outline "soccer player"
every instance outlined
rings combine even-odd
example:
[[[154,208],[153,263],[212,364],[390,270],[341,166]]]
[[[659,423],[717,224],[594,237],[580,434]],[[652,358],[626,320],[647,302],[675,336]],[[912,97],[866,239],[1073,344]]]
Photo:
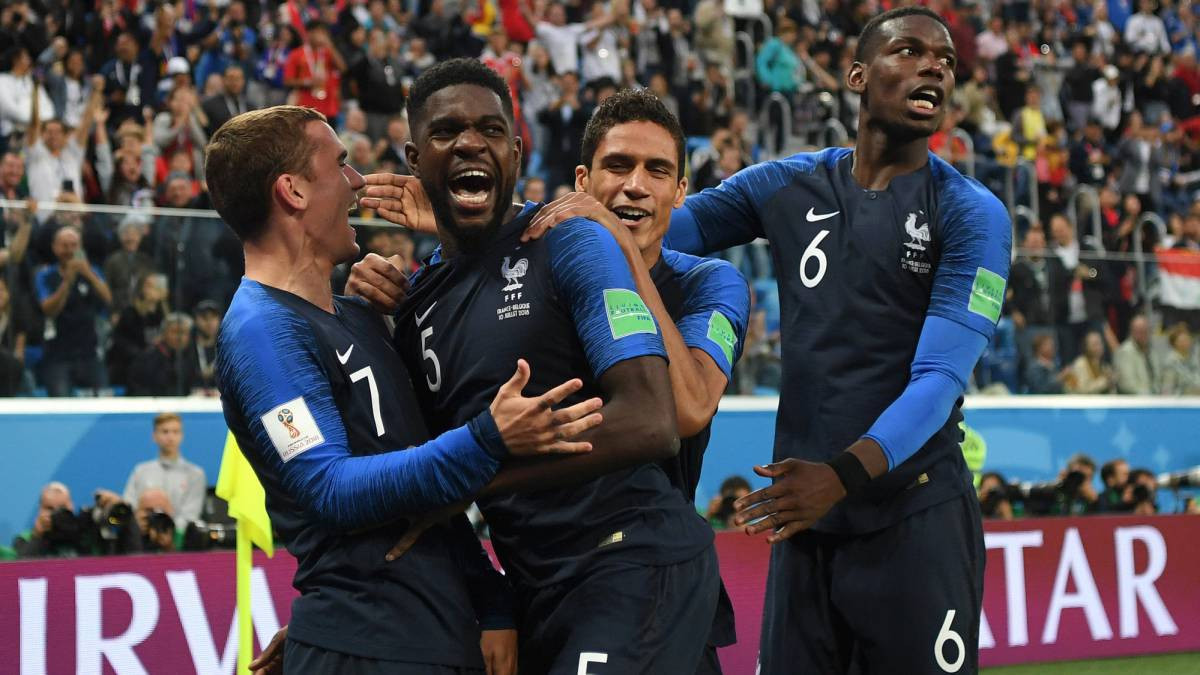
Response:
[[[855,149],[835,148],[748,167],[717,187],[689,197],[673,214],[667,246],[692,253],[707,253],[765,237],[770,240],[780,287],[784,368],[773,463],[754,470],[774,483],[737,501],[736,522],[752,534],[770,530],[772,547],[760,648],[761,673],[947,673],[976,671],[984,557],[980,512],[960,448],[961,393],[999,318],[1010,261],[1011,225],[1003,205],[987,190],[928,152],[929,137],[938,129],[954,87],[955,49],[944,21],[924,7],[906,7],[882,13],[864,27],[845,85],[863,97]]]
[[[586,441],[566,441],[599,421],[595,399],[556,412],[550,409],[583,385],[576,379],[531,399],[519,395],[530,374],[527,364],[489,400],[484,398],[458,425],[430,441],[404,365],[392,348],[381,318],[359,300],[332,295],[329,279],[333,266],[357,255],[354,233],[346,220],[364,180],[345,160],[347,153],[322,115],[304,107],[282,106],[237,116],[218,131],[207,149],[208,180],[215,207],[243,243],[247,270],[219,333],[216,366],[226,421],[263,484],[273,524],[299,565],[293,583],[302,594],[294,602],[285,652],[289,671],[308,673],[480,673],[485,665],[480,650],[508,662],[515,643],[510,597],[463,517],[422,536],[419,553],[389,565],[383,554],[406,528],[400,517],[449,504],[477,492],[510,456],[588,450]]]
[[[681,443],[678,455],[660,463],[673,484],[692,504],[710,434],[710,423],[743,344],[750,304],[748,285],[739,272],[726,261],[699,258],[662,248],[672,210],[683,203],[688,181],[682,174],[685,158],[685,141],[678,121],[652,93],[644,90],[626,90],[609,97],[595,109],[583,135],[581,165],[576,168],[576,192],[555,205],[600,223],[614,236],[635,280],[636,287],[662,330]],[[732,604],[722,586],[717,612],[699,672],[720,673],[716,648],[735,642]],[[391,212],[403,210],[404,187],[414,179],[406,176],[378,176],[378,184],[368,189],[370,203]],[[400,287],[380,285],[379,291],[392,294],[396,304],[403,300]],[[388,265],[377,257],[366,260],[360,267]],[[382,279],[383,268],[371,278]],[[420,217],[410,209],[406,216]]]
[[[527,354],[533,367],[533,391],[563,374],[583,374],[583,393],[604,395],[603,424],[581,436],[594,446],[590,454],[537,460],[501,472],[478,501],[490,525],[497,553],[517,591],[521,673],[567,673],[695,672],[711,625],[719,590],[712,532],[657,462],[674,458],[677,448],[675,409],[660,327],[638,293],[620,247],[600,223],[574,218],[535,242],[520,241],[537,207],[510,203],[520,164],[521,141],[513,135],[512,109],[507,86],[493,72],[474,60],[452,60],[431,67],[414,83],[408,103],[414,141],[407,146],[408,161],[428,197],[442,244],[413,277],[410,291],[396,318],[396,345],[412,369],[424,373],[417,394],[435,430],[462,424],[462,412],[490,394],[502,380],[497,366],[512,354]],[[664,214],[680,196],[675,147],[669,139],[669,161],[653,208]],[[561,482],[566,476],[576,485],[500,497],[520,484]]]

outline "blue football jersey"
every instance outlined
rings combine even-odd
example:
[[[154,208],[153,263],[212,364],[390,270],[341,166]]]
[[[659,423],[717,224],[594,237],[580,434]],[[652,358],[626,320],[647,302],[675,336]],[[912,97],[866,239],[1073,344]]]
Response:
[[[1009,267],[1012,228],[1005,208],[991,193],[932,154],[926,167],[894,179],[885,191],[866,190],[852,177],[852,150],[837,148],[751,166],[715,187],[689,197],[673,219],[666,245],[693,253],[706,253],[765,237],[770,241],[780,291],[783,374],[774,450],[775,461],[790,457],[825,462],[863,436],[906,388],[926,317],[941,317],[990,338],[998,319]],[[972,485],[959,448],[960,398],[942,427],[916,452],[857,495],[840,503],[815,526],[817,530],[863,532],[883,528],[914,512],[963,493]]]
[[[538,208],[529,204],[517,218],[505,224],[486,251],[443,259],[437,250],[414,276],[408,298],[396,318],[396,348],[417,375],[414,381],[427,420],[435,431],[460,424],[468,410],[486,407],[514,370],[519,357],[531,365],[531,380],[524,395],[538,395],[569,379],[579,376],[585,384],[564,406],[600,394],[597,381],[606,370],[622,360],[646,356],[666,357],[657,325],[636,293],[631,273],[615,241],[598,223],[580,219],[567,221],[540,240],[523,244],[519,238]],[[518,586],[535,587],[561,582],[583,572],[600,556],[613,556],[637,564],[664,565],[691,559],[712,543],[712,533],[657,464],[646,464],[602,476],[577,486],[480,500],[499,558]]]
[[[511,611],[505,620],[494,613],[512,605],[511,590],[493,569],[464,515],[425,533],[410,552],[392,563],[384,557],[408,527],[401,515],[419,513],[474,493],[492,477],[499,463],[475,443],[464,428],[430,441],[404,365],[393,349],[383,319],[358,299],[335,296],[333,315],[288,292],[243,279],[218,335],[216,366],[226,422],[263,485],[272,524],[299,565],[292,584],[301,593],[292,606],[289,636],[318,647],[369,658],[483,668],[478,645],[481,625],[500,618],[499,628],[512,626]],[[448,450],[443,459],[426,463],[406,462],[441,442]],[[442,480],[463,482],[436,491]]]

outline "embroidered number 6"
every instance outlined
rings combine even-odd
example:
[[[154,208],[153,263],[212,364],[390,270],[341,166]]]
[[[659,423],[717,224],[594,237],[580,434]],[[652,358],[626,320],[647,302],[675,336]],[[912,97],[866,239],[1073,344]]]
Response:
[[[818,247],[822,240],[829,234],[830,230],[820,230],[805,250],[800,261],[799,270],[801,280],[806,288],[813,288],[818,285],[825,275],[827,268],[827,259],[824,252]],[[817,264],[817,270],[815,275],[811,277],[807,274],[808,262],[815,257]]]

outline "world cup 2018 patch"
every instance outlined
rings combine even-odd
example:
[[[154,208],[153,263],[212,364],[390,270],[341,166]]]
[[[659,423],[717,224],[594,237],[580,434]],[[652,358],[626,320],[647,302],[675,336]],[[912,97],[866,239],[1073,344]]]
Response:
[[[707,338],[718,346],[723,352],[730,367],[732,367],[734,359],[734,353],[737,338],[734,330],[729,320],[718,311],[714,310],[709,319],[707,333]]]
[[[260,418],[278,454],[285,463],[307,450],[324,442],[323,436],[303,397],[298,397],[269,411]]]
[[[603,293],[606,315],[613,338],[618,339],[640,333],[657,334],[657,328],[651,313],[640,296],[636,292],[626,289],[605,289]]]
[[[969,311],[985,317],[994,323],[999,320],[1005,289],[1005,279],[999,275],[979,266],[973,282],[970,294],[968,306]]]

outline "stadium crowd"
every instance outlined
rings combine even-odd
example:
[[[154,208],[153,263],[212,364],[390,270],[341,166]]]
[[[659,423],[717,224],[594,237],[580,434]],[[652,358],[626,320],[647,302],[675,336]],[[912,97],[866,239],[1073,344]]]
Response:
[[[512,90],[527,154],[518,197],[541,202],[570,190],[584,126],[595,104],[621,87],[648,87],[678,114],[688,138],[690,190],[708,188],[749,164],[820,144],[853,143],[858,101],[841,83],[863,23],[893,2],[873,0],[620,0],[585,2],[538,0],[394,0],[280,1],[21,0],[0,9],[0,199],[28,201],[28,208],[6,207],[0,249],[0,395],[123,393],[133,395],[215,394],[212,369],[215,334],[243,269],[238,242],[212,212],[145,209],[208,209],[202,150],[215,129],[239,112],[288,101],[314,107],[331,119],[358,171],[406,173],[404,99],[411,80],[438,59],[476,56],[503,75]],[[983,182],[1009,205],[1019,246],[1004,316],[972,384],[977,392],[1200,395],[1200,362],[1193,339],[1200,325],[1200,69],[1196,62],[1198,10],[1187,0],[986,2],[927,0],[947,20],[958,48],[957,88],[944,129],[931,140],[933,150]],[[763,240],[727,253],[752,282],[756,302],[742,359],[729,386],[732,394],[776,393],[779,385],[779,301],[770,249]],[[362,253],[401,254],[414,265],[433,242],[394,229],[370,226],[373,213],[363,211]]]

